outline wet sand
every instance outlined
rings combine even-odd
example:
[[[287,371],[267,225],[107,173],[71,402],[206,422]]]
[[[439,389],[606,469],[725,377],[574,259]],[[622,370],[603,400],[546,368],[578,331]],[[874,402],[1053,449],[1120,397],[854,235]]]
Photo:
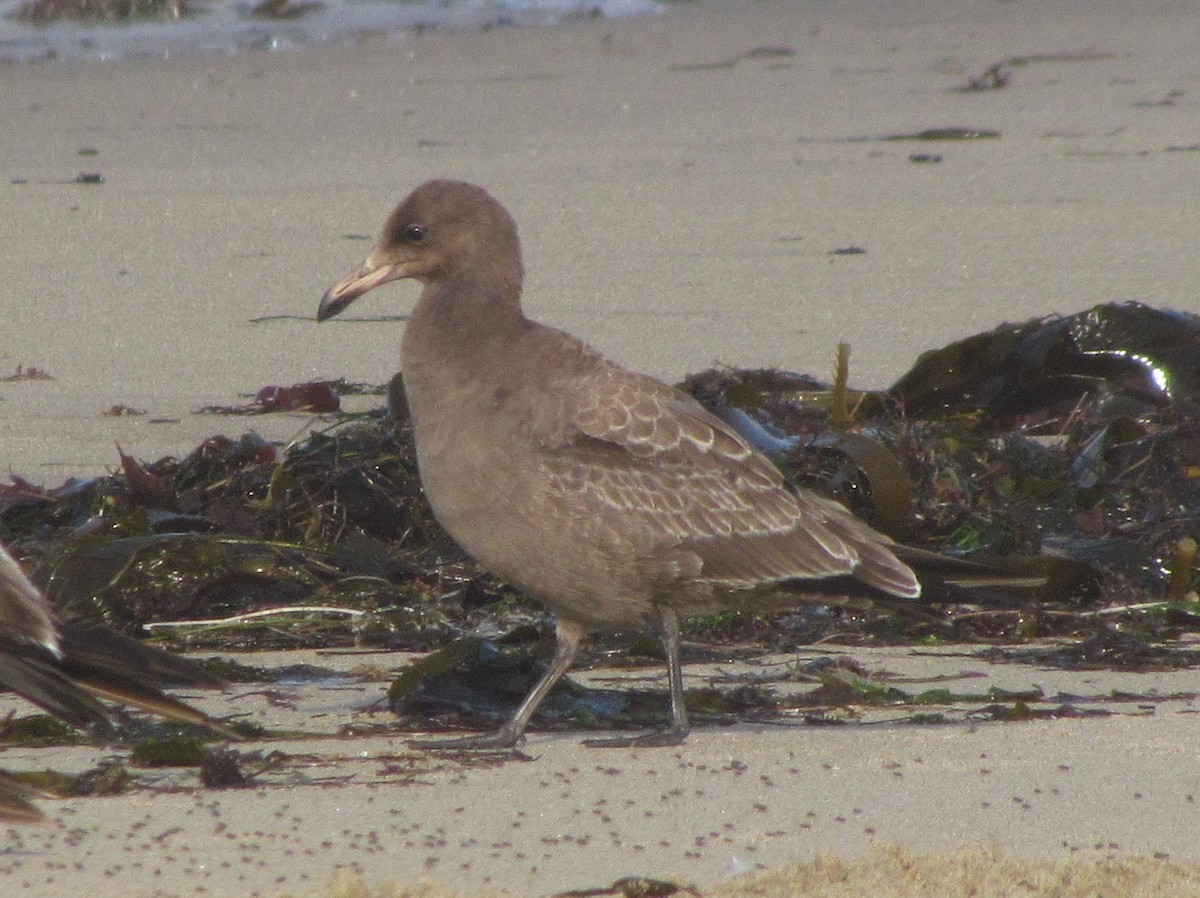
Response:
[[[109,64],[67,63],[5,69],[1,107],[8,122],[0,238],[8,249],[0,373],[35,365],[55,380],[0,384],[6,420],[0,455],[10,469],[40,483],[101,471],[117,462],[113,442],[145,460],[190,451],[205,435],[249,429],[286,439],[305,427],[306,417],[231,419],[193,414],[201,406],[232,403],[263,386],[329,377],[383,384],[395,370],[400,326],[311,321],[323,289],[363,254],[389,209],[414,185],[436,174],[478,181],[510,208],[523,229],[529,314],[570,329],[630,366],[673,379],[716,363],[828,373],[839,339],[853,343],[852,381],[883,387],[905,371],[920,351],[1009,320],[1136,298],[1164,307],[1197,308],[1197,152],[1182,149],[1200,142],[1193,53],[1200,20],[1115,2],[1061,20],[1036,4],[976,4],[951,14],[936,3],[846,3],[807,9],[758,4],[681,4],[657,19],[456,35],[429,34],[291,54]],[[1007,89],[974,93],[953,91],[1000,60],[1037,55],[1071,57],[1013,67]],[[999,139],[938,143],[858,140],[941,127],[996,129]],[[395,287],[355,310],[359,316],[404,314],[414,288]],[[104,417],[115,404],[146,411],[141,417]],[[102,173],[104,184],[72,184],[81,171]],[[913,153],[937,154],[941,163],[913,163]],[[830,255],[852,245],[866,254]]]
[[[311,319],[324,288],[360,259],[391,206],[416,183],[440,174],[484,183],[522,225],[529,314],[576,332],[625,364],[673,379],[715,363],[827,373],[839,339],[853,343],[852,380],[861,387],[889,384],[924,350],[1003,322],[1130,299],[1198,311],[1200,205],[1199,15],[1184,4],[1099,3],[1069,10],[1032,3],[855,2],[822,5],[687,3],[654,20],[363,41],[360,46],[224,59],[53,64],[0,70],[6,129],[0,241],[7,250],[0,374],[33,364],[55,379],[0,383],[0,457],[11,471],[47,485],[116,465],[115,443],[142,459],[189,452],[206,435],[252,430],[282,440],[304,432],[307,415],[225,418],[192,413],[262,387],[328,377],[381,384],[394,372],[401,328],[353,319],[406,313],[416,288],[397,286],[361,302],[349,319],[318,325]],[[669,755],[586,752],[571,737],[535,737],[536,762],[465,777],[449,766],[418,791],[396,783],[340,788],[340,762],[323,788],[278,784],[247,793],[153,795],[49,805],[54,828],[20,836],[25,855],[8,855],[31,895],[102,894],[271,894],[316,888],[336,864],[357,863],[369,881],[434,875],[465,889],[502,884],[523,895],[599,885],[613,874],[675,875],[707,886],[763,861],[773,869],[823,850],[850,857],[881,841],[925,851],[994,844],[1049,859],[1163,851],[1176,861],[1200,861],[1192,840],[1169,835],[1195,832],[1195,736],[1189,699],[1144,716],[1015,725],[703,732]],[[697,764],[716,772],[740,759],[791,796],[757,812],[744,776],[694,783]],[[858,140],[944,127],[998,130],[1000,138],[950,142]],[[1032,56],[1000,91],[953,91],[1000,60]],[[348,744],[376,775],[400,740]],[[677,789],[705,789],[704,805],[645,804]],[[57,764],[32,752],[4,752],[0,766]],[[1189,676],[1167,682],[1146,674],[1137,687],[1188,690]],[[1096,673],[1079,686],[1106,694],[1120,679]],[[504,795],[503,835],[482,802]],[[743,840],[732,851],[718,837],[728,817]],[[108,858],[106,827],[133,853]],[[693,863],[684,841],[704,838],[705,863]],[[145,410],[143,417],[105,417],[118,404]],[[79,172],[101,172],[104,184],[74,184]],[[383,692],[379,683],[354,697],[364,704]],[[340,723],[349,705],[341,700],[326,712]],[[460,853],[497,842],[469,863]],[[653,823],[674,817],[666,836]]]

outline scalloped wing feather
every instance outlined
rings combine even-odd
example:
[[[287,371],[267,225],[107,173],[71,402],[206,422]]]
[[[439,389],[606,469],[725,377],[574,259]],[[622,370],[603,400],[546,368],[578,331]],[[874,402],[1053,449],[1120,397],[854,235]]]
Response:
[[[611,366],[553,392],[558,399],[553,414],[539,422],[544,461],[554,493],[577,512],[604,517],[617,538],[671,553],[683,549],[701,558],[700,582],[723,587],[749,587],[795,579],[813,579],[850,574],[897,596],[917,596],[920,591],[912,571],[889,552],[889,540],[856,519],[840,504],[787,486],[778,470],[734,431],[688,396],[655,380]]]

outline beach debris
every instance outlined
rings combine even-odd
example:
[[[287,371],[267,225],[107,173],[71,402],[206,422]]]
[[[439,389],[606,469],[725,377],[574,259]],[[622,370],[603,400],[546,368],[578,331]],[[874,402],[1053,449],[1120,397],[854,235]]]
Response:
[[[248,15],[255,18],[278,20],[292,20],[317,11],[323,8],[325,4],[318,2],[294,2],[294,0],[263,0],[250,8]]]
[[[691,886],[678,884],[673,882],[638,876],[621,877],[608,886],[572,890],[556,893],[552,898],[593,898],[593,896],[617,896],[617,898],[667,898],[674,895],[684,894],[698,897],[702,894]]]
[[[255,398],[265,412],[288,411],[307,411],[315,413],[328,413],[340,410],[340,399],[329,382],[306,382],[289,387],[267,386],[259,390]]]
[[[881,135],[865,135],[832,139],[828,142],[843,143],[919,141],[924,142],[953,141],[965,141],[999,139],[1001,134],[998,130],[957,126],[929,128],[914,132],[898,132]]]
[[[1050,63],[1102,61],[1118,59],[1128,57],[1128,53],[1123,52],[1099,50],[1090,48],[1078,51],[1050,52],[1029,54],[1009,57],[1005,62],[1008,66],[1017,67],[1043,63]]]
[[[878,139],[889,141],[917,140],[922,141],[962,141],[988,139],[996,139],[1000,137],[1000,132],[995,130],[963,127],[941,127],[927,129],[911,134],[901,133],[891,134]]]
[[[152,473],[136,460],[125,454],[118,443],[116,447],[125,478],[128,498],[131,506],[150,509],[177,510],[178,504],[172,481],[164,476]]]
[[[796,53],[795,49],[789,46],[780,45],[778,46],[759,46],[729,58],[707,62],[682,63],[668,66],[668,71],[679,72],[701,71],[734,68],[740,61],[755,59],[779,60],[793,57]]]
[[[1192,577],[1195,571],[1198,546],[1195,538],[1189,535],[1181,538],[1175,545],[1168,569],[1169,577],[1168,598],[1174,602],[1197,601],[1195,590],[1191,588]]]
[[[39,381],[54,380],[54,378],[45,370],[33,365],[26,366],[18,364],[14,372],[8,375],[0,376],[0,382]]]
[[[999,427],[1008,426],[1013,415],[1069,409],[1086,397],[1111,409],[1149,410],[1166,407],[1175,399],[1189,402],[1200,400],[1200,316],[1185,312],[1161,310],[1136,302],[1103,304],[1073,315],[1046,317],[1000,327],[922,354],[915,365],[888,391],[911,416],[923,417],[985,410]]]
[[[203,745],[201,741],[186,735],[173,735],[143,740],[135,746],[129,756],[130,762],[135,766],[152,768],[157,767],[198,767],[201,762]]]
[[[994,64],[977,76],[970,77],[965,85],[954,89],[960,92],[980,92],[1001,89],[1008,86],[1012,76],[1011,70],[1006,62],[999,62]]]
[[[340,397],[350,395],[385,395],[388,387],[349,382],[342,379],[335,380],[303,382],[286,387],[275,385],[267,385],[258,390],[251,402],[240,405],[209,405],[196,410],[196,414],[251,415],[298,411],[320,414],[332,414],[340,411],[341,406]]]
[[[253,776],[244,769],[244,754],[236,750],[220,748],[204,747],[201,752],[199,766],[201,783],[206,788],[216,789],[225,788],[248,788],[254,785]]]
[[[807,450],[832,457],[822,468],[827,478],[828,488],[841,493],[847,489],[858,490],[870,497],[871,515],[874,526],[896,539],[903,540],[909,535],[909,522],[914,502],[912,487],[906,470],[894,451],[881,439],[866,432],[848,430],[844,432],[831,431],[814,437],[806,446]]]
[[[424,732],[486,729],[497,725],[544,674],[546,665],[529,657],[528,648],[512,644],[533,636],[548,646],[554,636],[549,629],[525,627],[503,637],[504,643],[467,636],[407,667],[389,688],[388,702],[404,728]],[[558,682],[533,716],[533,730],[624,730],[649,727],[665,715],[670,699],[664,689],[586,687],[568,676]],[[732,688],[699,687],[685,691],[687,709],[700,723],[712,724],[776,718],[780,706],[769,690],[756,683],[738,683]],[[636,639],[620,656],[609,656],[607,665],[624,668],[661,667],[662,648],[650,639]],[[623,678],[613,677],[615,686]]]
[[[493,642],[473,637],[464,637],[412,664],[392,684],[388,692],[389,707],[401,718],[419,722],[421,729],[463,728],[468,729],[490,728],[507,716],[542,676],[546,667],[523,652],[504,652]],[[598,713],[609,719],[625,704],[623,695],[608,695],[608,701],[589,701],[588,692],[571,681],[565,680],[558,684],[540,708],[539,721],[566,720],[595,719]]]
[[[1012,69],[1042,63],[1082,62],[1110,60],[1120,58],[1122,54],[1114,52],[1091,50],[1082,51],[1034,54],[1010,57],[994,63],[978,75],[969,77],[966,84],[952,88],[954,92],[967,93],[983,92],[1002,89],[1010,85],[1013,75]]]
[[[772,46],[761,46],[753,48],[742,55],[742,58],[746,59],[763,58],[767,59],[790,58],[796,56],[796,51],[793,47],[785,45],[774,45]]]
[[[179,19],[191,13],[184,0],[23,0],[5,17],[34,24],[47,24],[61,20],[99,23],[140,19]]]
[[[1172,89],[1157,100],[1150,100],[1138,101],[1132,104],[1134,108],[1144,108],[1167,107],[1175,106],[1185,95],[1184,91],[1177,89]]]
[[[1076,640],[1089,663],[1136,666],[1145,655],[1109,646],[1112,632],[1131,635],[1164,656],[1196,664],[1169,642],[1200,631],[1196,559],[1185,550],[1200,511],[1200,328],[1194,315],[1123,303],[1008,325],[928,353],[888,391],[861,391],[844,384],[842,401],[819,379],[776,370],[712,369],[689,377],[681,386],[740,430],[754,432],[790,480],[835,497],[884,529],[901,528],[907,541],[937,551],[1029,566],[1050,578],[1034,605],[913,617],[892,609],[805,609],[770,615],[732,611],[687,622],[684,638],[706,642],[783,646],[816,641],[858,643]],[[544,613],[468,561],[434,521],[420,489],[404,404],[394,412],[346,417],[287,447],[251,435],[209,438],[186,457],[140,462],[119,451],[116,473],[46,488],[13,475],[0,486],[0,538],[40,564],[40,576],[59,605],[134,633],[150,623],[157,638],[225,648],[376,645],[425,651],[451,645],[467,632],[490,636],[494,645],[477,656],[504,655],[505,644],[548,641],[552,628]],[[634,696],[623,687],[601,697],[572,695],[556,720],[611,727],[649,702],[646,720],[662,713],[663,692]],[[470,697],[457,710],[448,698],[471,675],[443,673],[442,684],[397,686],[397,707],[438,706],[445,726],[465,726],[506,699]],[[746,692],[749,707],[716,703],[694,688],[686,698],[701,720],[769,719],[788,712]],[[646,664],[635,639],[596,637],[585,652],[592,662]],[[382,394],[388,388],[351,385],[360,394]]]

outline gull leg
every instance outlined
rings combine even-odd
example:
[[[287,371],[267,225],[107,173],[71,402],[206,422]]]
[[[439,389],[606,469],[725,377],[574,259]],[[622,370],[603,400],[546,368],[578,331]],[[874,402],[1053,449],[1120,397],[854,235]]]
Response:
[[[427,749],[496,749],[513,748],[524,740],[524,732],[536,709],[574,662],[585,631],[581,625],[575,622],[558,620],[556,626],[556,646],[550,665],[542,677],[529,693],[513,716],[496,733],[448,740],[413,740],[408,743],[413,747]]]
[[[671,701],[671,724],[664,729],[623,737],[587,739],[583,744],[589,747],[668,747],[682,744],[690,730],[684,699],[680,653],[680,634],[678,618],[671,606],[659,606],[661,635],[667,659],[667,669]]]

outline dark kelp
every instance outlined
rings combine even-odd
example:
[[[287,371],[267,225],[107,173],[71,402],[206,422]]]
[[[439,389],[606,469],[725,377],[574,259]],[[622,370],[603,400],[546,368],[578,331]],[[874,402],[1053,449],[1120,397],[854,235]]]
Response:
[[[1200,332],[1196,317],[1130,304],[1098,307],[1082,314],[1007,325],[927,354],[888,392],[843,391],[847,421],[830,426],[830,390],[818,381],[781,371],[712,370],[690,377],[682,386],[771,454],[792,482],[828,493],[918,547],[1047,575],[1050,582],[1009,610],[900,614],[894,608],[807,610],[778,615],[732,613],[691,621],[684,632],[694,639],[784,647],[810,642],[1018,641],[1055,636],[1103,641],[1115,628],[1142,645],[1158,645],[1196,632],[1200,623],[1191,557],[1181,550],[1200,515]],[[285,450],[254,437],[209,439],[187,457],[144,464],[124,455],[120,473],[46,489],[16,478],[0,487],[0,534],[59,604],[137,634],[146,623],[222,619],[222,627],[186,629],[188,643],[234,646],[373,644],[424,650],[448,645],[487,619],[499,643],[546,640],[547,616],[467,561],[433,520],[420,488],[400,389],[391,388],[393,414],[333,415],[330,427]],[[458,693],[473,666],[497,663],[486,650],[431,671],[453,681],[422,682],[429,668],[398,684],[392,698],[401,709],[441,707],[446,725],[472,725],[499,700]],[[604,718],[607,697],[571,698],[552,719]],[[1127,650],[1098,653],[1099,663],[1139,669],[1164,663],[1151,653]],[[300,609],[290,624],[265,626],[242,617],[280,606]],[[624,644],[618,637],[597,637],[596,650]],[[345,609],[341,616],[322,615],[321,608]]]

